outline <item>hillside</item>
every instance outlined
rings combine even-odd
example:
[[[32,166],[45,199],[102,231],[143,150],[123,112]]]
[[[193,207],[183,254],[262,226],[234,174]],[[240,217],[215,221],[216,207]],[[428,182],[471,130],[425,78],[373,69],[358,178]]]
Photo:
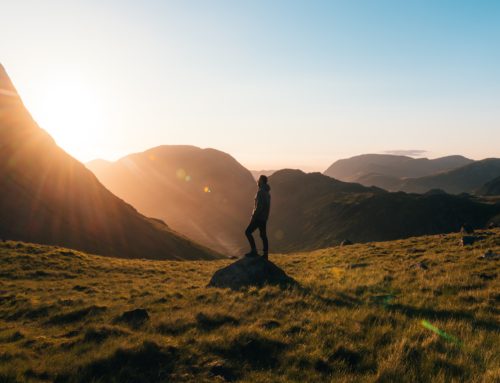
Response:
[[[214,271],[228,264],[229,260],[209,262],[182,262],[110,259],[60,248],[13,242],[0,243],[0,381],[111,382],[210,382],[219,381],[258,382],[455,382],[494,382],[500,379],[499,270],[498,260],[478,259],[487,249],[500,254],[500,230],[479,233],[482,239],[471,247],[460,247],[458,234],[444,235],[326,249],[313,252],[271,256],[271,260],[299,282],[299,286],[284,290],[272,286],[235,291],[205,287]],[[144,308],[149,318],[137,314],[135,322],[126,319],[124,312]]]
[[[487,182],[495,178],[500,176],[500,159],[494,158],[490,158],[475,162],[453,170],[439,174],[419,178],[407,179],[402,182],[400,189],[407,192],[420,193],[424,193],[431,189],[440,189],[452,194],[469,193],[473,193]]]
[[[269,228],[272,249],[279,251],[295,251],[315,249],[335,245],[346,239],[357,242],[389,240],[419,235],[451,232],[459,230],[462,224],[466,222],[475,227],[482,227],[491,219],[500,213],[500,205],[484,204],[468,198],[448,195],[441,193],[431,193],[424,195],[415,195],[403,193],[390,193],[378,188],[368,188],[358,184],[345,183],[318,173],[307,174],[297,170],[283,170],[273,174],[269,180],[272,190],[273,202]]]
[[[473,162],[473,161],[462,156],[454,155],[430,160],[426,158],[420,158],[416,159],[406,156],[379,154],[366,154],[339,160],[332,164],[323,174],[347,182],[357,182],[367,186],[374,185],[389,190],[395,190],[393,184],[398,179],[410,177],[421,177],[457,168]]]
[[[36,124],[25,107],[3,68],[0,67],[0,238],[12,239],[65,246],[99,254],[127,258],[184,259],[212,259],[218,257],[215,253],[176,234],[162,222],[147,218],[108,191],[89,170],[58,147],[52,138]]]
[[[247,243],[243,233],[252,211],[254,196],[257,186],[250,172],[229,155],[214,149],[203,149],[192,146],[170,146],[164,145],[139,153],[132,154],[112,163],[94,162],[87,165],[104,185],[115,194],[137,208],[141,213],[164,220],[175,230],[209,247],[226,254],[241,254]]]
[[[493,196],[500,196],[500,176],[488,182],[480,188],[477,192],[478,195]]]

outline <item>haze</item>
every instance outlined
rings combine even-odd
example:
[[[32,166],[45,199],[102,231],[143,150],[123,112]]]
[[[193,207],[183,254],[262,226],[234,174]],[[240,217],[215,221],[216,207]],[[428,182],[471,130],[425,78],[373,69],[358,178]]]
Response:
[[[458,153],[476,159],[498,156],[500,109],[500,3],[493,1],[354,1],[105,1],[31,1],[17,0],[4,3],[0,13],[1,59],[32,114],[66,151],[82,161],[98,158],[113,159],[162,144],[185,144],[215,148],[230,153],[248,168],[263,169],[298,167],[308,170],[323,170],[336,159],[362,153],[401,150],[425,150],[428,157]]]

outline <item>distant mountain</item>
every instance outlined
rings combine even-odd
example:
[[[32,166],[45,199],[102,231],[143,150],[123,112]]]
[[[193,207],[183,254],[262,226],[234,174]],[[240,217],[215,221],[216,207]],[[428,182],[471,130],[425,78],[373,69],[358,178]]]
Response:
[[[489,196],[500,196],[500,176],[483,185],[477,192],[476,194],[480,195]]]
[[[269,235],[273,251],[300,251],[326,247],[338,244],[344,239],[360,242],[389,240],[427,234],[443,233],[459,230],[464,221],[475,227],[481,227],[500,212],[500,205],[491,205],[480,203],[465,197],[453,196],[439,192],[422,195],[414,195],[401,192],[391,193],[377,188],[342,182],[318,173],[307,174],[297,170],[282,170],[273,174],[269,180],[272,190],[273,205],[269,226]]]
[[[255,180],[259,180],[257,179],[262,175],[268,176],[268,177],[272,175],[277,170],[250,170],[251,173]]]
[[[398,180],[402,178],[427,176],[433,174],[451,170],[472,163],[473,161],[462,156],[449,156],[430,160],[426,158],[421,158],[415,159],[410,157],[404,156],[380,154],[365,154],[345,159],[339,160],[332,164],[323,174],[347,182],[358,182],[368,186],[374,185],[389,190],[395,190],[394,187],[398,185]]]
[[[174,229],[203,244],[226,254],[241,254],[247,245],[244,230],[249,221],[253,205],[253,200],[257,187],[251,173],[228,154],[214,149],[203,149],[192,146],[160,146],[141,153],[132,154],[112,163],[94,162],[87,165],[105,186],[121,198],[130,203],[145,214],[163,219]]]
[[[97,159],[90,161],[85,164],[84,164],[87,168],[91,170],[94,169],[94,170],[99,169],[104,169],[111,165],[113,163],[112,162],[102,159]]]
[[[361,184],[365,186],[376,186],[388,191],[399,191],[401,187],[403,180],[400,178],[385,175],[381,174],[371,173],[364,175],[360,176],[357,180],[351,182],[356,182]]]
[[[28,241],[63,246],[103,255],[127,258],[176,259],[211,259],[219,257],[217,254],[178,235],[160,221],[147,218],[108,191],[89,170],[58,147],[52,138],[36,124],[23,104],[4,69],[0,65],[0,238]]]
[[[417,193],[424,193],[431,189],[440,189],[452,194],[468,193],[472,193],[483,186],[487,182],[497,177],[500,177],[500,159],[492,158],[474,162],[459,168],[443,173],[425,177],[407,179],[402,182],[398,189],[408,192]]]

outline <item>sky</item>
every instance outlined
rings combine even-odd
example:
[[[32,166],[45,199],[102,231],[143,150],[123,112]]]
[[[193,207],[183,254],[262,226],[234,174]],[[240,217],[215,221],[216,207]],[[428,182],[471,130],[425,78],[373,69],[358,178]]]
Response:
[[[250,169],[300,168],[310,171],[323,171],[335,160],[364,153],[405,153],[432,158],[459,153],[474,159],[500,156],[500,1],[492,0],[327,0],[175,0],[78,0],[0,0],[0,59],[34,118],[66,151],[83,162],[98,158],[112,160],[162,144],[187,144],[224,150]]]

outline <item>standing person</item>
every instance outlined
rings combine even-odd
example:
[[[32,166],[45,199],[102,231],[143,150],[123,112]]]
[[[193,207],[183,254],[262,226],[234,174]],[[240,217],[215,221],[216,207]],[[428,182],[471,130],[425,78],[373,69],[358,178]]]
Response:
[[[255,242],[252,233],[258,228],[263,244],[263,258],[268,260],[268,241],[266,227],[270,211],[270,201],[271,203],[270,188],[267,176],[261,175],[258,180],[258,185],[259,189],[255,197],[255,202],[251,220],[245,232],[245,234],[251,246],[251,251],[244,255],[252,257],[258,255]]]

